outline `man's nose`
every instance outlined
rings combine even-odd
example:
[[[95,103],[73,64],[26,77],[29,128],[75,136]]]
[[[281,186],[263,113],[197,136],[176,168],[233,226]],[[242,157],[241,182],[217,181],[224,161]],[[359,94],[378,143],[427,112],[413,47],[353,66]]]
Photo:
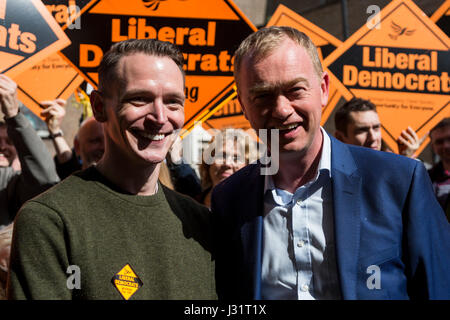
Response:
[[[375,130],[373,129],[369,129],[367,138],[368,138],[369,141],[371,141],[375,140]]]
[[[153,103],[151,104],[150,109],[148,116],[150,116],[151,120],[159,124],[163,124],[167,122],[168,118],[167,117],[167,111],[165,106],[162,100],[160,99],[155,99]]]
[[[289,117],[292,112],[292,107],[290,102],[288,98],[283,95],[279,95],[274,102],[275,102],[275,105],[272,111],[272,116],[275,118],[283,120]]]

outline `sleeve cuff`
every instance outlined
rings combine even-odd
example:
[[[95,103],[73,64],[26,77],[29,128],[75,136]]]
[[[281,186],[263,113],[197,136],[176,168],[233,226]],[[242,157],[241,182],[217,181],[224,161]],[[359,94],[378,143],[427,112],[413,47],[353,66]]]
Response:
[[[9,118],[5,118],[5,123],[6,123],[8,127],[25,127],[29,125],[30,125],[30,123],[23,113],[19,111],[16,116]]]

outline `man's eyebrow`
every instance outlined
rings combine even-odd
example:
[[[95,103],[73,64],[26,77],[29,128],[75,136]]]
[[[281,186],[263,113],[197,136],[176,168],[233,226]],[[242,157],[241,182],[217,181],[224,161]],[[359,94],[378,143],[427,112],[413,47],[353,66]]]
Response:
[[[299,77],[285,82],[281,82],[273,84],[263,83],[258,83],[249,89],[250,94],[257,94],[255,93],[274,91],[291,87],[299,83],[303,83],[309,86],[309,80],[303,77]]]
[[[367,130],[371,128],[371,126],[364,125],[362,126],[356,126],[355,129],[358,130]]]
[[[150,97],[154,96],[152,95],[154,94],[146,90],[138,89],[134,89],[136,90],[131,90],[126,92],[121,98],[122,103],[123,102],[130,98],[138,96]],[[181,94],[177,92],[170,92],[165,95],[165,96],[170,97],[177,98],[181,100],[184,102],[185,98],[184,94]]]
[[[356,129],[359,130],[367,130],[374,127],[381,127],[381,123],[378,124],[370,125],[356,126]]]
[[[148,91],[139,89],[135,89],[137,90],[132,90],[124,92],[123,97],[122,95],[121,100],[124,100],[134,96],[137,96],[142,95],[147,96],[151,95]]]

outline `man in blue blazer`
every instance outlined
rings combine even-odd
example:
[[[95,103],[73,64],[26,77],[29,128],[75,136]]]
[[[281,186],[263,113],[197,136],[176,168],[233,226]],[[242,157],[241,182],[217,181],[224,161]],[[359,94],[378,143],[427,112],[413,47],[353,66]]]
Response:
[[[450,227],[434,195],[427,172],[420,162],[396,155],[344,144],[329,136],[320,126],[321,110],[327,103],[329,82],[327,73],[322,70],[316,49],[308,37],[295,29],[284,27],[272,27],[262,29],[248,37],[236,51],[234,65],[239,100],[246,117],[257,132],[268,131],[268,146],[272,161],[270,165],[279,169],[267,176],[260,161],[243,168],[216,187],[212,196],[212,210],[216,223],[216,284],[219,299],[450,299]]]

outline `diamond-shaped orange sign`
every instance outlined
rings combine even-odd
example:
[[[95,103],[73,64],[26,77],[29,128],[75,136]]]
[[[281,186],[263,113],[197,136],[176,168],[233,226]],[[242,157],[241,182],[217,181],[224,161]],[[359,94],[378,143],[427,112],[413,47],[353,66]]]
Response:
[[[450,0],[446,0],[433,14],[430,18],[441,30],[445,32],[448,37],[450,34]],[[418,155],[422,152],[431,141],[429,136],[427,136],[415,154]],[[447,111],[447,117],[450,117],[450,108]]]
[[[67,100],[72,93],[79,87],[84,80],[75,69],[70,66],[60,55],[59,53],[55,53],[35,65],[30,69],[25,71],[14,79],[18,86],[18,98],[25,106],[39,117],[42,110],[39,103],[45,100],[53,100],[59,98]]]
[[[139,277],[138,277],[129,264],[126,264],[118,273],[113,276],[112,281],[113,286],[118,290],[121,295],[125,300],[129,300],[140,288],[143,284]]]
[[[65,30],[74,44],[62,51],[68,59],[95,88],[97,86],[98,78],[97,69],[103,55],[113,43],[132,38],[153,38],[174,43],[181,49],[185,58],[186,81],[185,128],[193,127],[194,123],[209,116],[234,93],[233,70],[232,56],[242,40],[256,29],[231,0],[177,0],[155,1],[133,0],[93,0],[92,5],[81,15],[82,29]]]
[[[251,128],[250,124],[244,115],[238,99],[235,97],[216,112],[203,123],[203,128],[207,130],[210,129],[237,128],[246,130]]]
[[[0,0],[0,72],[12,78],[13,78],[46,57],[70,44],[70,41],[40,0]]]
[[[433,22],[446,33],[447,36],[450,36],[450,0],[446,0],[433,14],[430,18]]]
[[[382,125],[383,139],[393,151],[398,152],[397,139],[403,130],[410,126],[415,130],[421,139],[432,127],[449,114],[449,82],[450,58],[449,53],[450,39],[410,0],[394,0],[367,24],[362,27],[325,59],[324,64],[332,72],[331,79],[347,100],[355,96],[370,100],[376,105]]]
[[[14,79],[18,86],[18,98],[29,109],[39,117],[41,110],[39,103],[44,100],[52,100],[60,98],[66,100],[85,79],[70,65],[67,62],[59,53],[55,53],[48,57],[23,72]],[[63,29],[69,26],[81,28],[80,20],[76,21],[81,12],[90,0],[42,0],[46,7]]]

